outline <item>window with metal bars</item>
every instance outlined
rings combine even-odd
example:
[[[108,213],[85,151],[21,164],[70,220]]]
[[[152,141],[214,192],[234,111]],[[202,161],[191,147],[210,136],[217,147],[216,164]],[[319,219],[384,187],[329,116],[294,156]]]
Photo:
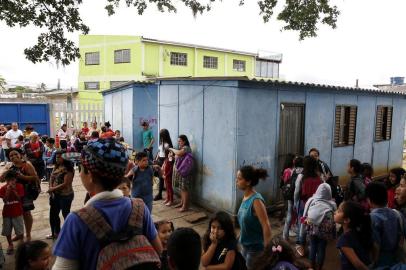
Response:
[[[245,72],[246,70],[246,61],[242,60],[237,60],[233,59],[233,70],[236,71]]]
[[[88,52],[90,53],[85,53],[85,65],[99,65],[100,63],[100,56],[99,52]]]
[[[213,69],[217,69],[218,67],[218,57],[204,56],[203,61],[203,66],[204,68]]]
[[[392,123],[393,107],[389,106],[377,106],[376,118],[375,135],[375,141],[379,142],[380,141],[390,140],[391,138]]]
[[[129,63],[131,62],[130,49],[123,49],[121,50],[115,50],[114,53],[114,62],[115,64],[122,63]]]
[[[350,106],[340,105],[336,106],[335,115],[335,122],[334,145],[335,147],[351,145],[355,144],[356,129],[357,111],[357,106]]]
[[[187,66],[187,54],[185,53],[171,52],[170,55],[170,63],[171,65],[182,66]]]
[[[99,90],[100,88],[100,83],[98,82],[86,82],[84,83],[85,87],[85,90]]]

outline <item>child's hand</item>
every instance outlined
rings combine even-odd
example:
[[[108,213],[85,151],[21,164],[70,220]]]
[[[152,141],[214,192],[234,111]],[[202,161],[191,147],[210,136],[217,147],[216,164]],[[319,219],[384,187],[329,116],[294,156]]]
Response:
[[[212,244],[217,245],[218,241],[217,237],[215,233],[211,232],[210,235],[210,239],[212,243]]]

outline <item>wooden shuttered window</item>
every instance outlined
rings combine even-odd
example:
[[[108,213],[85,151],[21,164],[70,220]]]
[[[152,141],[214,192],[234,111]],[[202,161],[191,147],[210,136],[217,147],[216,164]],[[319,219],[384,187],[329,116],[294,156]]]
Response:
[[[390,140],[391,138],[392,123],[393,107],[389,106],[377,106],[376,116],[375,135],[375,141],[379,141]]]
[[[356,130],[357,110],[357,106],[343,106],[339,105],[341,106],[336,106],[335,115],[335,119],[334,142],[334,146],[336,147],[350,145],[354,145],[355,143]]]

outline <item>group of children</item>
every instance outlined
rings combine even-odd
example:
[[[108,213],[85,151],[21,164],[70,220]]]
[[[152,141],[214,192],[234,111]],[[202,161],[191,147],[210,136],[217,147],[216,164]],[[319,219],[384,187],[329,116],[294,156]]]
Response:
[[[342,187],[335,182],[331,171],[325,176],[321,168],[322,161],[315,159],[309,155],[303,159],[297,156],[291,156],[281,175],[281,188],[288,205],[288,213],[283,234],[284,240],[289,241],[289,227],[296,228],[297,240],[296,253],[300,256],[304,256],[306,243],[307,242],[309,249],[308,255],[313,269],[322,269],[326,256],[326,248],[329,241],[337,239],[337,247],[340,253],[341,269],[386,269],[400,262],[406,258],[401,246],[405,236],[401,214],[396,210],[395,191],[399,184],[402,177],[406,177],[404,168],[395,168],[391,170],[387,179],[381,181],[373,180],[373,171],[370,165],[354,159],[348,163],[349,180],[347,185]],[[299,194],[294,202],[291,192]],[[304,192],[311,196],[303,196]]]

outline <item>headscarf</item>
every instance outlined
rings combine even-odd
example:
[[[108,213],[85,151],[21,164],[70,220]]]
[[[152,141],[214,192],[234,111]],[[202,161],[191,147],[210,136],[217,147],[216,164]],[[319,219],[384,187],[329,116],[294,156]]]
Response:
[[[337,208],[336,203],[332,199],[332,194],[330,186],[325,182],[318,187],[316,192],[306,203],[303,216],[307,218],[308,222],[315,225],[320,225],[324,218],[327,213],[331,211],[335,211]]]

